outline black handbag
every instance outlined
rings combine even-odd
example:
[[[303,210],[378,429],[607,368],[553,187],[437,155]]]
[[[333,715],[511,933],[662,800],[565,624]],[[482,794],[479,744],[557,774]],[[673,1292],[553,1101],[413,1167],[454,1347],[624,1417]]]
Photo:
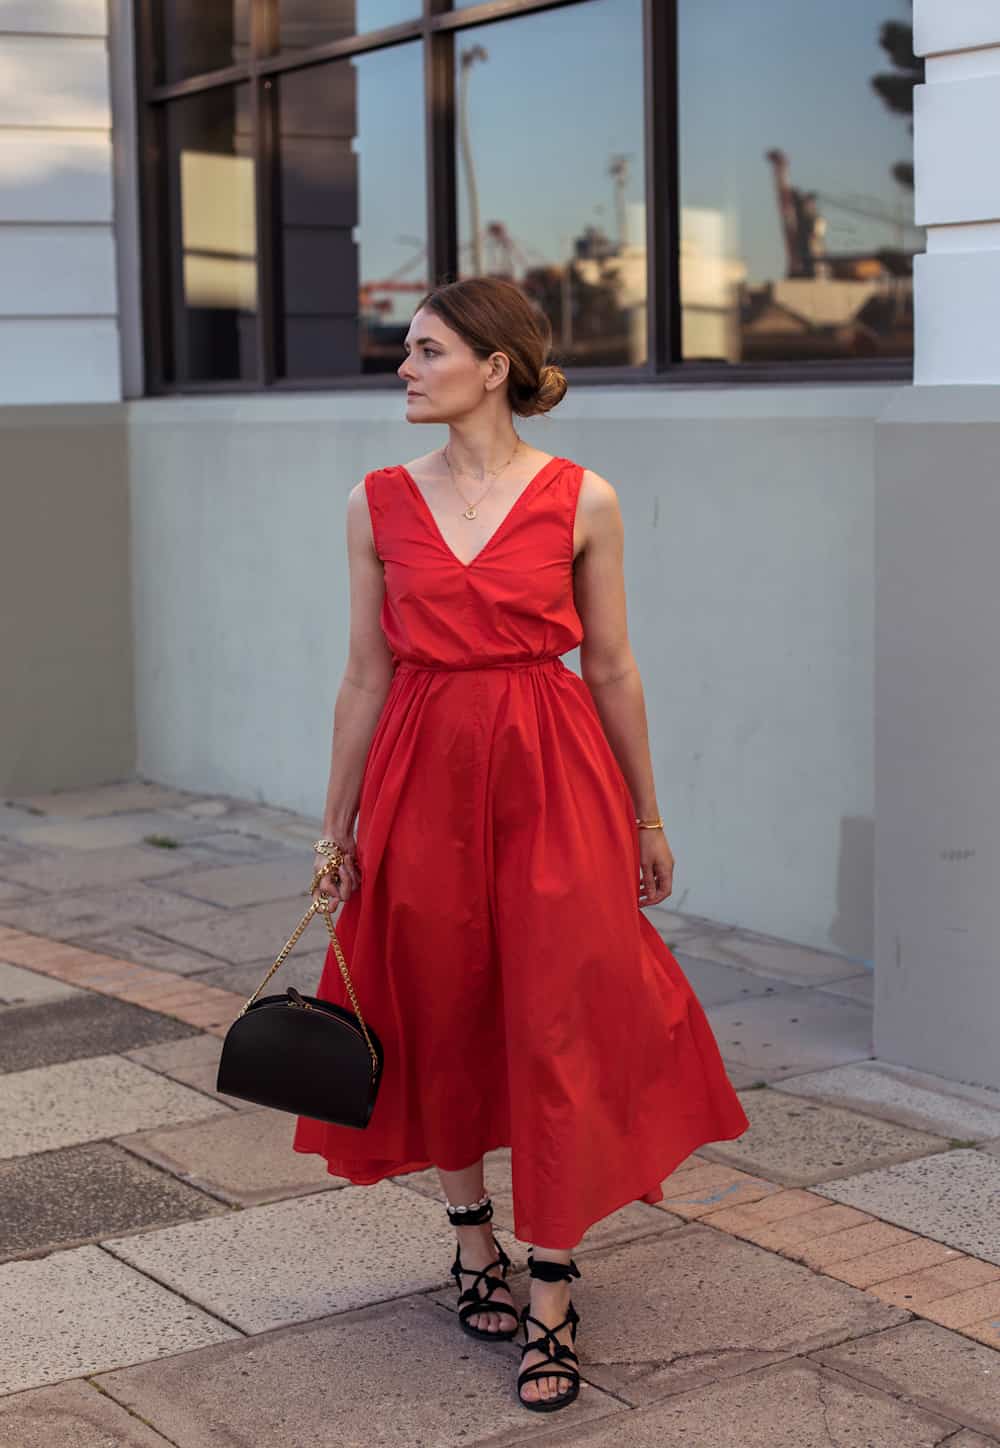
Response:
[[[362,1128],[370,1121],[382,1075],[385,1054],[377,1035],[362,1017],[344,956],[329,913],[332,902],[327,896],[314,900],[264,978],[225,1034],[218,1068],[216,1090],[224,1094],[325,1122]],[[324,916],[354,1011],[313,996],[303,996],[291,985],[285,993],[260,997],[260,991],[280,966],[316,912]]]

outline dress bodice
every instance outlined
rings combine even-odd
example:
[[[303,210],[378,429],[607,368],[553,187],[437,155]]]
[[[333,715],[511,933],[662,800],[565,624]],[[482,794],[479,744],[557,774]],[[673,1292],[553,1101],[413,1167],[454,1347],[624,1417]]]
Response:
[[[565,458],[553,457],[531,479],[485,544],[467,565],[448,546],[418,486],[404,467],[395,464],[366,474],[365,487],[376,551],[384,565],[385,592],[380,621],[395,660],[456,669],[557,657],[580,644],[583,630],[573,597],[573,540],[576,506],[584,469]]]

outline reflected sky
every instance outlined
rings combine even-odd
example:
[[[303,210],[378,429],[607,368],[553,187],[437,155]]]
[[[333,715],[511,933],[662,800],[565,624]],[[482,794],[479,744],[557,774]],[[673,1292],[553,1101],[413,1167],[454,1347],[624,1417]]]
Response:
[[[679,0],[682,204],[726,209],[739,214],[739,248],[752,283],[783,274],[784,252],[766,149],[779,146],[789,154],[793,184],[912,214],[912,196],[891,179],[890,166],[913,155],[905,117],[891,113],[871,88],[870,76],[891,67],[877,40],[882,20],[912,18],[907,0],[781,0]],[[469,128],[479,186],[482,224],[501,219],[529,259],[555,262],[565,254],[566,241],[591,224],[614,228],[614,192],[605,168],[611,152],[633,153],[627,200],[642,203],[641,29],[640,6],[632,0],[582,0],[581,4],[456,33],[456,49],[482,43],[490,57],[472,67],[469,79]],[[384,272],[399,261],[396,232],[425,236],[423,176],[400,176],[398,165],[388,165],[404,129],[423,124],[411,80],[398,90],[360,87],[361,144],[373,158],[384,155],[394,185],[382,188],[374,158],[363,176],[363,214],[372,221],[365,251],[365,275]],[[828,249],[857,250],[894,242],[894,232],[884,224],[828,208]],[[919,236],[908,230],[905,244],[919,247]],[[467,240],[468,218],[463,209],[459,225]]]
[[[789,155],[791,184],[900,214],[912,221],[914,199],[890,175],[893,163],[912,158],[912,141],[905,117],[891,112],[871,87],[870,76],[893,68],[877,41],[883,19],[911,20],[911,6],[902,0],[838,0],[835,6],[816,0],[757,0],[752,6],[728,0],[680,0],[679,9],[680,158],[682,205],[723,209],[733,214],[738,255],[745,261],[750,284],[784,275],[784,247],[766,150],[777,146]],[[827,221],[826,246],[830,252],[857,251],[898,243],[894,227],[823,204],[820,208]],[[921,232],[903,232],[906,249],[921,249]]]

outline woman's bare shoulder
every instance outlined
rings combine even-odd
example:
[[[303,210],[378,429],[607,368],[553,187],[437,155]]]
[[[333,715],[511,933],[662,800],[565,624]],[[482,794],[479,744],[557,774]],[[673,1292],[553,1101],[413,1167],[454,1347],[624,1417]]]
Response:
[[[607,479],[595,471],[584,467],[578,498],[580,510],[589,514],[612,513],[618,508],[618,496],[615,488]]]

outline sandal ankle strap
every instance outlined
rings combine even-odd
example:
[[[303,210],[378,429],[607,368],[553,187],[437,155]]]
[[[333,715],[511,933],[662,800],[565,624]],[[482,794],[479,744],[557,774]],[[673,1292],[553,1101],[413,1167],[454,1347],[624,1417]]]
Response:
[[[487,1193],[477,1203],[454,1205],[446,1201],[445,1205],[448,1217],[453,1225],[458,1226],[480,1225],[491,1220],[493,1216],[493,1206],[491,1196]]]
[[[533,1278],[552,1282],[582,1277],[580,1271],[572,1258],[569,1264],[565,1264],[544,1259],[536,1259],[529,1253],[528,1263],[529,1275]]]

